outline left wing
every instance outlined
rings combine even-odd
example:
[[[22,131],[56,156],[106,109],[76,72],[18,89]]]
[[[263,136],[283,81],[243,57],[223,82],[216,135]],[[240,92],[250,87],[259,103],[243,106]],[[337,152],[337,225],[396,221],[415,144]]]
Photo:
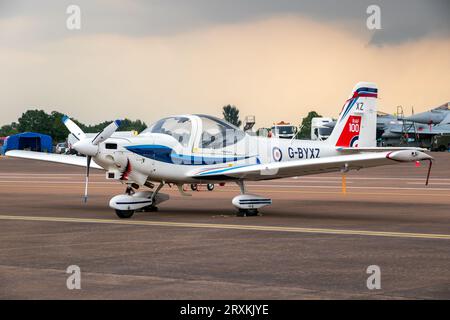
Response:
[[[337,172],[343,170],[351,170],[393,164],[397,162],[406,162],[426,160],[432,160],[432,157],[420,151],[414,150],[399,150],[401,151],[368,153],[355,154],[303,160],[299,160],[282,162],[274,162],[266,164],[252,164],[233,167],[229,167],[199,172],[191,171],[191,177],[201,180],[222,180],[236,179],[259,180],[264,180],[297,176],[330,172]]]
[[[6,152],[5,156],[11,157],[27,159],[44,161],[58,163],[83,167],[87,167],[87,162],[86,158],[74,155],[51,154],[49,153],[38,152],[19,150],[13,150]],[[95,163],[91,163],[91,167],[98,169],[104,169]]]

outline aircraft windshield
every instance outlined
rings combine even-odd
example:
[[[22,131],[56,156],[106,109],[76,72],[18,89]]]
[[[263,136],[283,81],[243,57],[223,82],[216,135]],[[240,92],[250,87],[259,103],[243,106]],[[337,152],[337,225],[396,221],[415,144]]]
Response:
[[[279,134],[293,134],[294,132],[294,130],[292,126],[279,126],[277,127],[276,127],[278,135]]]
[[[211,116],[203,115],[199,115],[202,122],[202,134],[200,142],[200,148],[216,149],[223,148],[234,144],[241,140],[245,135],[243,131],[225,121]]]
[[[323,127],[325,128],[319,128],[319,131],[320,135],[324,136],[328,136],[332,133],[333,129],[334,128]]]
[[[189,141],[191,134],[192,128],[192,124],[190,119],[186,117],[168,117],[160,120],[153,124],[142,132],[143,135],[150,133],[156,133],[165,134],[169,135],[173,137],[184,146],[188,146]]]

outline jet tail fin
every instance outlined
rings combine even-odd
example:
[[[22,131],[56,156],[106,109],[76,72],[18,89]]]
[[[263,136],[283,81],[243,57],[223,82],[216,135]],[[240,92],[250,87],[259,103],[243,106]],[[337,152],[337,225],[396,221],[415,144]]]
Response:
[[[376,147],[376,134],[377,108],[376,104],[378,92],[376,84],[368,82],[360,82],[355,85],[349,98],[345,103],[343,107],[338,120],[330,136],[326,142],[337,147]]]

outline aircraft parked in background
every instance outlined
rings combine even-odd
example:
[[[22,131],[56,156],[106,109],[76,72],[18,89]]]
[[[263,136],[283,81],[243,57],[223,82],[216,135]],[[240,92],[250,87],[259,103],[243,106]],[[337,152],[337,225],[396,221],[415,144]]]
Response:
[[[450,102],[448,102],[438,107],[428,111],[420,113],[415,114],[404,118],[403,120],[419,123],[432,125],[443,125],[450,124],[450,112],[449,108]]]

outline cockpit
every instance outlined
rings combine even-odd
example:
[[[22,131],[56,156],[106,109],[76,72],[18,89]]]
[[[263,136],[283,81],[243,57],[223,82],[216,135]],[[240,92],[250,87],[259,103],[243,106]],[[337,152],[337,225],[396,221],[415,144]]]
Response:
[[[205,149],[215,149],[224,148],[231,145],[235,144],[242,139],[246,135],[243,131],[236,127],[223,120],[211,116],[205,115],[198,115],[201,121],[202,127],[201,133],[201,137],[199,143],[199,147]]]
[[[207,115],[189,115],[187,116],[177,116],[164,118],[154,123],[140,134],[144,136],[154,133],[170,135],[184,147],[191,146],[202,149],[218,149],[233,145],[240,141],[245,137],[245,132],[225,121],[215,117]]]
[[[187,147],[189,143],[192,131],[192,121],[187,117],[182,116],[178,117],[172,117],[164,118],[158,121],[150,126],[141,133],[141,135],[147,135],[152,133],[165,134],[171,136],[177,140],[182,146]]]

